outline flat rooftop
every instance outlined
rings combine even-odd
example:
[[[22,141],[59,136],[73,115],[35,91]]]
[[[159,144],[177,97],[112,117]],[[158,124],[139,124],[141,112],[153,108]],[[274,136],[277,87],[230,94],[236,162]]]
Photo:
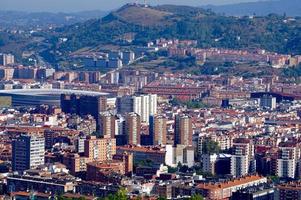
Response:
[[[101,96],[110,95],[107,93],[99,92],[82,90],[78,90],[60,89],[13,89],[11,90],[0,90],[0,94],[15,95],[37,96],[52,95],[71,94],[79,95],[96,96]]]

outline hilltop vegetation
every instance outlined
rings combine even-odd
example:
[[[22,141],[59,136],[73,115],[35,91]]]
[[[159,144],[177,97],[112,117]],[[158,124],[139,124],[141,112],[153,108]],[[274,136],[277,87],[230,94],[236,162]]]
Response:
[[[238,18],[234,17],[226,17],[198,8],[183,6],[162,6],[146,8],[133,5],[127,5],[103,18],[98,20],[93,20],[67,27],[58,30],[59,35],[70,40],[66,43],[57,47],[63,51],[74,51],[84,47],[102,44],[119,43],[122,41],[124,35],[131,33],[134,37],[133,44],[143,44],[150,40],[163,37],[168,38],[191,39],[198,40],[199,47],[207,47],[242,48],[261,48],[276,52],[282,53],[301,54],[301,19],[288,21],[284,16],[274,15],[253,18],[245,17]]]
[[[147,7],[128,6],[124,6],[116,12],[113,12],[112,15],[114,15],[117,19],[126,23],[129,22],[133,24],[144,26],[149,26],[164,25],[165,20],[167,16],[172,15],[172,13],[161,10],[154,9]],[[164,23],[162,25],[161,21],[162,22]]]
[[[20,34],[14,34],[0,31],[0,53],[4,52],[5,53],[11,53],[15,54],[18,58],[22,53],[23,49],[27,49],[27,44],[31,43],[32,42],[27,36]]]
[[[87,21],[42,32],[36,33],[25,40],[20,39],[16,41],[12,38],[7,36],[0,38],[0,50],[8,52],[31,50],[38,52],[47,61],[53,64],[57,64],[61,60],[68,55],[73,52],[86,47],[91,48],[111,44],[119,46],[140,45],[144,45],[149,41],[159,38],[172,38],[197,40],[199,47],[203,48],[212,47],[216,47],[236,49],[253,48],[260,48],[279,53],[297,54],[301,54],[301,18],[292,19],[282,15],[269,14],[268,16],[251,18],[247,17],[226,17],[201,8],[185,6],[166,5],[153,7],[146,7],[138,5],[128,4],[100,19],[92,19]],[[42,42],[34,42],[34,37],[44,38]],[[67,38],[67,41],[62,42],[61,38]]]

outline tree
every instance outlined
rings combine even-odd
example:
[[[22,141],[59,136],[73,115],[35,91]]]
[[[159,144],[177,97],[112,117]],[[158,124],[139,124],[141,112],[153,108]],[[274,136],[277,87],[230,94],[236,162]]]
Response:
[[[220,152],[220,148],[217,142],[215,142],[211,140],[208,139],[204,141],[203,144],[202,150],[203,154],[213,154],[218,153]]]
[[[108,197],[102,198],[98,198],[98,200],[128,200],[127,195],[127,190],[123,188],[121,189],[119,189],[113,196],[111,193]]]
[[[119,190],[118,191],[116,195],[116,200],[127,200],[128,199],[127,196],[127,190],[124,188],[123,188]]]
[[[286,68],[282,70],[282,74],[283,76],[291,78],[292,77],[296,77],[294,78],[301,76],[301,64],[298,64],[300,65],[294,67],[288,68]]]
[[[68,198],[63,196],[59,196],[55,198],[57,199],[55,200],[85,200],[85,198],[84,197],[76,198]]]
[[[173,105],[171,106],[180,106],[184,104],[179,100],[180,99],[175,98],[174,98],[169,102]]]
[[[209,106],[200,101],[191,100],[187,102],[184,104],[188,107],[186,108],[192,109],[205,108]]]
[[[183,165],[180,169],[179,167],[179,171],[183,173],[187,173],[185,172],[189,171],[189,167],[187,165]]]
[[[177,167],[172,167],[168,166],[168,173],[175,173],[179,170],[178,169]]]
[[[272,181],[274,183],[279,183],[280,179],[278,176],[268,176],[268,179]]]
[[[182,163],[180,162],[178,162],[177,167],[179,169],[183,167]]]
[[[191,200],[204,200],[204,199],[201,195],[197,194],[193,195],[190,199]]]

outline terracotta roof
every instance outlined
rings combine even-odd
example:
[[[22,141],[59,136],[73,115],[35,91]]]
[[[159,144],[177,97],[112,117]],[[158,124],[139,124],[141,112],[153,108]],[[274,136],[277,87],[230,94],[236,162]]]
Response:
[[[229,181],[225,182],[215,183],[204,183],[200,184],[197,186],[199,189],[214,190],[223,189],[232,187],[248,183],[250,182],[257,181],[264,178],[264,177],[256,175],[250,175],[252,176],[248,176],[244,177]]]
[[[85,196],[78,194],[67,193],[63,195],[63,197],[70,198],[78,198],[83,197],[87,200],[91,200],[95,199],[95,197],[89,196]]]
[[[29,197],[31,194],[27,192],[20,191],[18,192],[13,192],[9,195],[12,197],[17,196]],[[52,195],[48,194],[35,192],[35,194],[34,192],[35,196],[40,197],[49,197]]]
[[[165,153],[165,149],[164,152],[162,149],[155,147],[146,147],[138,146],[129,145],[125,146],[117,146],[116,148],[117,150],[130,151],[138,151],[148,153],[161,153],[161,154]]]

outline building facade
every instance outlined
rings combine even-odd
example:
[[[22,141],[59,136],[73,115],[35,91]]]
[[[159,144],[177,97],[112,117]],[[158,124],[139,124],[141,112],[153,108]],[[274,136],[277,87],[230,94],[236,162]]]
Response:
[[[140,144],[141,140],[141,121],[140,116],[136,113],[130,112],[132,113],[128,113],[125,117],[125,121],[124,132],[126,136],[127,140],[127,144],[138,145]]]
[[[156,115],[154,116],[150,116],[149,132],[150,138],[152,140],[152,144],[155,145],[166,145],[167,139],[166,140],[167,130],[167,125],[166,127],[167,120],[164,116],[160,115]]]
[[[297,149],[295,146],[283,145],[284,146],[280,146],[278,151],[277,168],[276,172],[278,177],[287,178],[295,178],[296,176],[297,158],[298,157],[297,154],[298,154]]]
[[[184,115],[177,115],[175,118],[175,126],[174,130],[175,134],[175,138],[174,141],[176,146],[177,144],[191,146],[192,144],[192,136],[193,132],[192,127],[192,121],[191,117]]]
[[[43,165],[45,162],[44,153],[45,155],[45,139],[41,137],[29,136],[23,136],[23,135],[18,138],[12,141],[12,167],[13,171],[22,171],[30,169],[33,169],[40,165]]]

